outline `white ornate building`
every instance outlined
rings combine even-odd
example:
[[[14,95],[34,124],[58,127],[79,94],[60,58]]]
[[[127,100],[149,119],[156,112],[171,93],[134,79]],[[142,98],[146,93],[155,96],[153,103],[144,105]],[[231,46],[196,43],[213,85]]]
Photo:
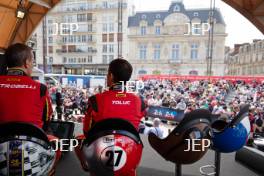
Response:
[[[128,22],[129,33],[128,34],[129,46],[128,59],[133,64],[134,70],[133,76],[136,76],[146,74],[169,74],[192,75],[205,75],[207,71],[206,59],[207,55],[208,35],[209,23],[208,25],[210,9],[186,9],[182,1],[173,1],[167,11],[142,12],[138,12],[133,16],[129,17]],[[221,12],[217,9],[214,15],[215,20],[214,31],[214,42],[213,65],[212,67],[213,75],[224,75],[225,39],[227,35],[225,32],[225,24]]]

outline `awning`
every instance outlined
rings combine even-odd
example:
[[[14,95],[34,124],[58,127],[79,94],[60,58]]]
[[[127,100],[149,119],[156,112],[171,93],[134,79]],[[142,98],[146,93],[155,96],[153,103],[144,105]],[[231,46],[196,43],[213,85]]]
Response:
[[[63,66],[67,69],[77,69],[82,68],[82,65],[78,64],[66,64]]]
[[[255,25],[264,35],[264,0],[221,0],[223,1],[239,12]]]
[[[7,48],[10,44],[19,42],[22,43],[26,43],[26,42],[32,34],[32,33],[42,19],[54,6],[60,2],[60,0],[24,0],[25,2],[24,7],[26,10],[26,15],[24,19],[22,20],[17,18],[16,15],[16,11],[20,0],[1,0],[0,3],[0,36],[1,34],[0,41],[0,50],[3,50]]]

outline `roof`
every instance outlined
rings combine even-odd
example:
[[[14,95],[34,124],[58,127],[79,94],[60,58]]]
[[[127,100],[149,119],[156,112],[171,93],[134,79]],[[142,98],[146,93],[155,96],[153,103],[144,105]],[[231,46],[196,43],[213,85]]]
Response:
[[[201,19],[202,22],[207,22],[209,15],[210,9],[185,9],[184,4],[180,3],[172,3],[168,11],[157,11],[143,12],[139,12],[137,13],[133,16],[129,17],[128,23],[128,27],[135,27],[140,25],[140,21],[143,20],[147,21],[148,25],[150,26],[154,26],[155,19],[156,20],[161,20],[163,23],[165,19],[165,18],[170,15],[174,13],[182,13],[186,15],[191,20],[195,18],[197,18]],[[215,12],[214,17],[216,18],[216,22],[225,25],[225,23],[221,13],[219,9],[216,9]],[[175,11],[173,10],[177,7],[174,6],[178,6],[179,7],[179,11]],[[145,19],[144,17],[145,15]]]
[[[10,44],[19,42],[22,43],[26,43],[26,42],[31,35],[34,30],[42,19],[48,12],[50,10],[61,0],[37,0],[25,1],[24,5],[23,6],[24,8],[27,12],[25,18],[22,20],[16,18],[16,12],[19,2],[18,0],[1,0],[0,3],[0,35],[1,33],[0,42],[0,50],[5,50]]]

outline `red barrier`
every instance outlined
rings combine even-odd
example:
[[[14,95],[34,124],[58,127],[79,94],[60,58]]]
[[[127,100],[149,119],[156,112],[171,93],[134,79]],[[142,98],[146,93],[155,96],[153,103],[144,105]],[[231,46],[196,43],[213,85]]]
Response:
[[[245,81],[246,83],[254,81],[259,82],[261,82],[260,83],[264,81],[264,76],[195,76],[189,75],[191,76],[179,75],[142,75],[144,76],[139,76],[139,79],[144,80],[154,79],[161,80],[165,80],[163,79],[170,80],[188,80],[192,81],[201,80],[207,80],[216,81],[221,80],[236,81],[240,80],[241,81]]]

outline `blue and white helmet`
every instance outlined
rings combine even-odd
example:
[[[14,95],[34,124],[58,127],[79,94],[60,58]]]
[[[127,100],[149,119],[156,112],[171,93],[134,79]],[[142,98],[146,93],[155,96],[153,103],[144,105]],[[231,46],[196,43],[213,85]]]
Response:
[[[219,152],[228,153],[234,152],[242,148],[246,143],[248,139],[250,132],[250,123],[248,115],[249,105],[244,105],[241,109],[238,115],[229,123],[219,120],[215,122],[212,124],[213,132],[212,142],[213,144],[213,148]]]

